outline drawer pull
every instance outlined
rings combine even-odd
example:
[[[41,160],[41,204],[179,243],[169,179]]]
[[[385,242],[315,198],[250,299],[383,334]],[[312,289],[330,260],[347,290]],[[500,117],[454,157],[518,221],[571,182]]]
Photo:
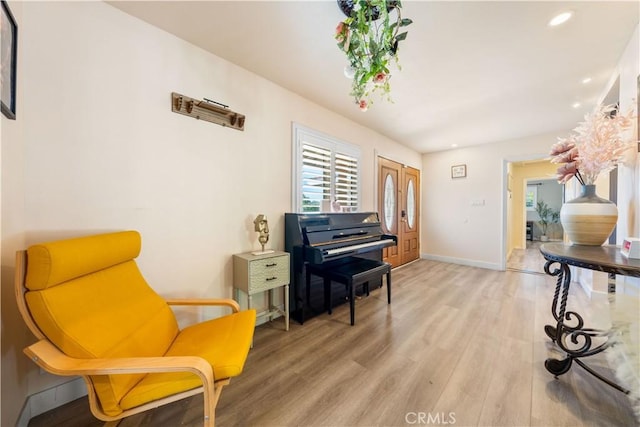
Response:
[[[277,263],[273,263],[269,264],[266,264],[265,267],[272,267],[277,266]]]
[[[269,277],[271,278],[266,278],[266,281],[270,281],[275,280],[278,278],[276,277]]]

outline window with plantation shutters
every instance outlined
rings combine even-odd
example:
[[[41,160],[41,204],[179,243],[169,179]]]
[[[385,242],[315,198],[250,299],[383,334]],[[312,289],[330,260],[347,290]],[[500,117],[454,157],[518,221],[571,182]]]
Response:
[[[295,212],[307,213],[320,212],[354,212],[359,210],[359,175],[360,151],[359,147],[339,141],[331,137],[301,126],[294,123],[293,128],[294,165],[293,169],[294,175],[292,180],[293,208]]]
[[[340,205],[344,211],[353,212],[357,210],[358,206],[358,159],[352,156],[335,152],[335,172],[334,176],[335,186],[334,198]]]
[[[323,148],[303,143],[302,152],[302,172],[301,176],[302,182],[302,212],[322,212],[323,201],[327,201],[331,200],[331,158],[332,154],[330,150]]]

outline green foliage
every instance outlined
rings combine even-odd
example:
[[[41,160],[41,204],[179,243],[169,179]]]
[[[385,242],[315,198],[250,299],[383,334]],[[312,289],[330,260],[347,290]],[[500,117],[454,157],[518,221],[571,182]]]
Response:
[[[560,212],[549,207],[546,202],[542,201],[538,201],[535,210],[540,218],[539,223],[541,227],[542,231],[542,235],[546,235],[548,226],[551,223],[558,223],[560,214]]]
[[[335,37],[338,42],[338,46],[345,52],[350,66],[354,73],[351,94],[360,108],[366,110],[370,102],[370,94],[378,90],[387,95],[387,100],[391,101],[389,80],[390,74],[389,66],[392,60],[398,66],[398,43],[407,38],[407,32],[398,34],[399,29],[411,24],[413,20],[400,17],[401,2],[397,0],[353,0],[354,6],[350,16],[340,23],[336,29]],[[390,11],[397,13],[397,19],[391,23]],[[373,19],[377,15],[379,19]]]

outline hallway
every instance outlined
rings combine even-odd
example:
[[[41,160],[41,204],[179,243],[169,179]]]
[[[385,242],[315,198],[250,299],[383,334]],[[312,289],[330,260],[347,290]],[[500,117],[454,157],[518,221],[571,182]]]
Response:
[[[523,272],[527,273],[544,274],[544,267],[545,261],[539,249],[544,242],[536,241],[530,241],[526,240],[526,249],[514,249],[511,255],[507,261],[507,270]]]

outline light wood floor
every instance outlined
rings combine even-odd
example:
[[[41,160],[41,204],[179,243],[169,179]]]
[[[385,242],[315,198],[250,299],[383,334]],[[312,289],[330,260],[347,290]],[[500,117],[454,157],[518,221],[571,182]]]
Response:
[[[521,271],[531,273],[545,274],[544,269],[545,260],[540,252],[540,247],[543,242],[537,241],[526,241],[526,249],[513,249],[506,266],[508,270]]]
[[[510,271],[504,272],[422,260],[393,271],[392,305],[386,305],[386,291],[378,289],[356,303],[356,325],[350,327],[348,304],[335,308],[333,315],[321,315],[300,325],[292,321],[290,332],[284,332],[282,318],[256,328],[255,341],[243,373],[224,389],[216,413],[217,426],[397,426],[428,425],[491,426],[632,426],[637,424],[626,396],[592,377],[576,365],[566,374],[556,379],[544,369],[544,359],[558,353],[543,331],[544,324],[551,323],[550,305],[555,281],[547,276]],[[202,398],[197,396],[123,421],[119,426],[201,426]],[[102,424],[91,417],[86,400],[82,399],[32,419],[30,426],[97,426]],[[591,304],[575,285],[568,305],[589,319]],[[603,355],[596,355],[589,363],[612,377]],[[423,424],[416,422],[422,412]]]

